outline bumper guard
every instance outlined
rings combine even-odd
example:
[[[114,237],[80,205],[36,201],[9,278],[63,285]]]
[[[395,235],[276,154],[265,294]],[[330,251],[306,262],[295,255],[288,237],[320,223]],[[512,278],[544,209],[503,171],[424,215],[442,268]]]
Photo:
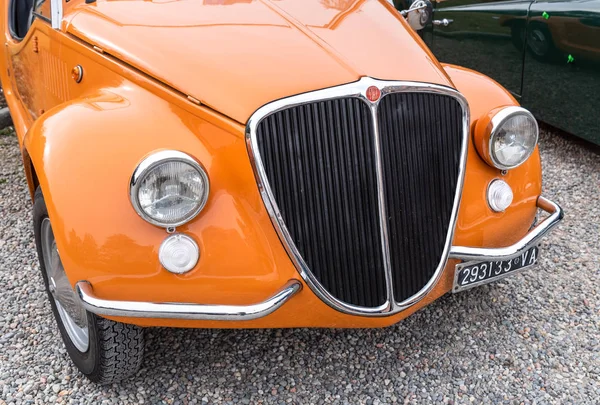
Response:
[[[105,300],[95,297],[91,284],[86,281],[81,281],[76,284],[76,291],[85,309],[98,315],[146,318],[160,318],[194,320],[219,320],[230,321],[251,320],[263,317],[270,314],[279,308],[302,288],[302,284],[296,280],[290,280],[281,290],[263,302],[249,305],[211,305],[187,303],[160,303],[125,301]]]
[[[302,289],[302,284],[297,280],[290,280],[281,290],[263,302],[249,305],[211,305],[188,303],[160,303],[106,300],[95,297],[91,283],[84,281],[79,281],[75,288],[82,304],[86,310],[99,315],[110,316],[146,318],[158,318],[196,320],[215,320],[232,321],[251,320],[263,317],[270,314],[279,308]],[[563,218],[563,211],[559,205],[543,197],[539,197],[536,205],[550,215],[528,233],[523,239],[509,247],[497,248],[486,248],[455,246],[451,248],[449,258],[459,259],[467,261],[507,260],[520,254],[540,242],[541,238]]]
[[[561,207],[557,204],[545,198],[540,196],[537,201],[537,206],[550,215],[540,223],[519,241],[511,246],[499,248],[484,248],[474,247],[452,246],[449,257],[455,259],[460,259],[467,262],[474,261],[490,261],[507,260],[517,256],[531,247],[539,244],[542,238],[555,226],[562,220],[564,213]]]

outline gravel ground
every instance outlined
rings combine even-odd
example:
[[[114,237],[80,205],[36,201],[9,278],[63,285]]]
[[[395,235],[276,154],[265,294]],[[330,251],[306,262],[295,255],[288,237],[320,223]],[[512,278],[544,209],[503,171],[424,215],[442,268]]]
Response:
[[[544,243],[540,266],[533,271],[456,295],[448,295],[394,327],[376,330],[185,330],[149,329],[146,361],[138,376],[121,384],[103,387],[88,383],[71,364],[64,349],[42,286],[31,229],[31,209],[16,138],[4,132],[0,137],[0,287],[0,308],[0,404],[53,403],[302,403],[442,403],[577,404],[600,403],[600,298],[598,290],[600,279],[600,154],[576,141],[545,132],[541,139],[545,177],[545,194],[563,205],[568,216]]]

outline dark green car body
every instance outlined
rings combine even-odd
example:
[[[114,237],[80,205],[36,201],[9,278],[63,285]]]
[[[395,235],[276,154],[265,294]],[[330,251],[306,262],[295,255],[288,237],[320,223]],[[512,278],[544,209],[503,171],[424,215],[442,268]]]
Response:
[[[506,88],[540,120],[596,144],[600,144],[600,0],[549,0],[541,1],[519,0],[439,0],[434,3],[433,21],[446,19],[448,24],[429,25],[421,31],[423,39],[440,61],[464,66],[481,72],[493,78]],[[397,9],[404,9],[412,1],[393,1]]]

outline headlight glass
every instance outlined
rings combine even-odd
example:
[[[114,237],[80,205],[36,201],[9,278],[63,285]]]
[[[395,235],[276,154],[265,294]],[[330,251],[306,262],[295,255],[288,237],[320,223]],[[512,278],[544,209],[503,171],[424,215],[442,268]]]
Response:
[[[501,111],[492,121],[492,130],[489,142],[489,151],[493,164],[500,169],[509,169],[517,167],[526,161],[533,152],[538,140],[538,135],[539,131],[537,123],[533,116],[528,111],[518,107],[512,107]]]
[[[144,219],[153,224],[166,227],[173,227],[184,224],[196,216],[204,206],[208,196],[209,188],[208,177],[200,165],[191,157],[183,153],[175,151],[161,151],[149,156],[138,167],[132,178],[131,195],[132,202],[137,211]]]

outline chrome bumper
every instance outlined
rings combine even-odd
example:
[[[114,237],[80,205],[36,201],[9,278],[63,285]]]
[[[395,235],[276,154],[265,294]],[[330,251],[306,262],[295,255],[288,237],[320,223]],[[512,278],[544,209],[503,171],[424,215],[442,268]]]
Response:
[[[557,204],[545,198],[540,196],[537,201],[537,206],[544,211],[551,214],[534,228],[518,242],[510,246],[501,248],[480,248],[474,247],[452,246],[449,257],[456,259],[460,259],[467,262],[474,261],[490,261],[507,260],[519,255],[531,247],[539,244],[542,238],[555,226],[562,220],[564,213],[561,207]]]
[[[76,284],[76,291],[81,302],[85,309],[98,315],[109,316],[147,318],[158,318],[196,320],[212,320],[235,321],[251,320],[263,317],[270,314],[279,308],[293,296],[302,289],[302,284],[297,280],[290,280],[281,290],[263,302],[249,305],[212,305],[185,303],[162,303],[104,300],[95,296],[91,284],[86,281],[81,281]],[[563,218],[563,211],[559,205],[540,196],[537,202],[538,207],[551,215],[528,233],[523,239],[511,246],[502,248],[484,248],[453,246],[448,257],[465,261],[505,260],[516,256],[540,242],[541,238]]]
[[[251,320],[263,317],[270,314],[279,308],[302,288],[302,284],[296,280],[290,280],[281,290],[263,302],[249,305],[211,305],[187,303],[160,303],[105,300],[98,298],[94,295],[92,285],[86,281],[81,281],[76,284],[76,291],[85,309],[98,315],[109,316],[147,318],[160,318],[194,320],[215,320],[234,321]]]

